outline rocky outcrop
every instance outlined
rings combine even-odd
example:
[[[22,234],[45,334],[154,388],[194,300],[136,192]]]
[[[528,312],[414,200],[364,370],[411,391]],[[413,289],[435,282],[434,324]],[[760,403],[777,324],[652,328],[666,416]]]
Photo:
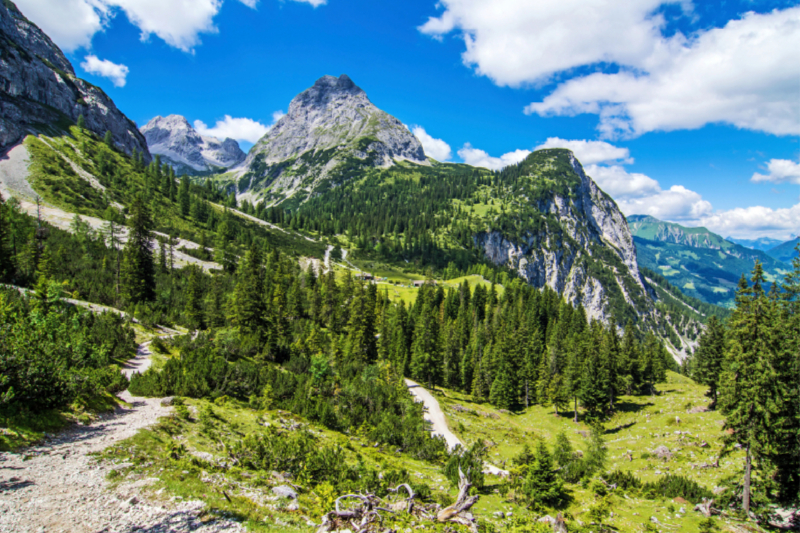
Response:
[[[4,0],[0,5],[0,148],[5,148],[19,142],[28,133],[48,126],[61,128],[77,121],[80,115],[84,116],[86,128],[103,137],[110,130],[115,146],[130,155],[135,149],[145,154],[145,160],[149,161],[150,157],[144,137],[139,133],[136,124],[119,111],[111,99],[99,88],[77,77],[72,66],[61,51],[44,32],[26,18],[10,0]]]
[[[611,198],[601,191],[594,181],[586,175],[581,165],[571,152],[553,150],[553,157],[566,159],[572,169],[574,184],[565,195],[555,192],[536,202],[537,210],[546,216],[547,225],[543,231],[512,237],[499,230],[491,228],[474,236],[474,241],[492,263],[511,268],[530,284],[537,287],[549,286],[575,305],[582,305],[590,318],[609,320],[612,300],[622,300],[641,314],[652,313],[653,304],[638,267],[635,245],[624,216]],[[600,279],[592,273],[601,270],[607,274]]]
[[[243,162],[246,156],[234,139],[227,138],[222,141],[214,137],[205,137],[200,135],[182,115],[170,115],[166,117],[157,116],[140,129],[144,135],[151,153],[161,155],[163,161],[172,165],[178,175],[227,169]]]
[[[338,77],[323,76],[310,88],[296,96],[290,104],[288,113],[251,149],[244,164],[239,169],[239,195],[255,196],[268,189],[273,196],[283,199],[295,194],[313,194],[318,187],[335,186],[349,177],[348,169],[379,166],[386,167],[403,160],[421,164],[428,164],[421,144],[399,120],[377,108],[362,90],[346,74]]]

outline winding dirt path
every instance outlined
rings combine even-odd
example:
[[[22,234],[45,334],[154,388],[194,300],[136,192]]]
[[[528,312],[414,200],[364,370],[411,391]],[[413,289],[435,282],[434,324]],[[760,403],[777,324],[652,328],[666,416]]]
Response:
[[[199,519],[205,504],[200,501],[180,501],[175,499],[156,501],[142,495],[142,489],[158,480],[129,478],[110,491],[105,480],[108,473],[123,466],[98,461],[91,455],[135,434],[169,412],[170,408],[162,406],[159,399],[133,397],[126,391],[119,395],[128,405],[100,418],[89,426],[76,425],[56,436],[49,436],[45,443],[16,453],[0,453],[0,533],[37,533],[52,532],[75,533],[166,533],[196,531],[206,533],[244,531],[239,523],[219,520],[205,523]],[[137,354],[123,370],[128,377],[137,371],[142,371],[150,365],[149,342],[139,346]]]
[[[424,404],[425,409],[424,418],[431,423],[432,427],[431,435],[436,436],[441,436],[445,439],[448,449],[452,451],[457,446],[467,447],[448,427],[446,417],[441,408],[438,401],[430,392],[417,383],[407,378],[403,381],[405,381],[409,391],[416,401]],[[499,468],[485,461],[483,472],[498,476],[508,476],[508,471]]]

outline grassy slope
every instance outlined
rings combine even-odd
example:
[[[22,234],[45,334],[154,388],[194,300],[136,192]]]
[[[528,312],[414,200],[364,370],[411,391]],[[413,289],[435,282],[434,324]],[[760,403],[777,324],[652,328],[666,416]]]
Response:
[[[145,176],[136,170],[130,158],[105,146],[103,142],[88,132],[72,125],[66,131],[50,131],[48,135],[28,136],[25,141],[31,160],[29,180],[34,190],[48,203],[67,212],[102,218],[109,202],[128,207],[136,196],[146,192]],[[293,232],[274,229],[255,221],[233,210],[242,227],[264,238],[272,245],[294,255],[308,255],[320,258],[324,255],[324,245],[309,240]],[[197,243],[203,230],[213,239],[213,232],[189,218],[181,217],[178,205],[159,194],[151,192],[155,208],[154,215],[157,231],[178,233],[180,237]],[[106,158],[118,177],[114,178],[102,174],[99,159]],[[223,210],[223,206],[212,204],[212,208],[220,214]],[[86,179],[87,174],[96,179],[94,186]],[[71,163],[79,169],[77,173]]]
[[[635,236],[638,260],[641,265],[662,274],[675,286],[681,289],[685,294],[709,303],[728,307],[732,306],[738,280],[742,273],[748,274],[754,265],[747,259],[741,259],[717,250],[698,248],[648,240]],[[769,282],[779,279],[789,270],[785,264],[767,258],[765,265],[765,272]]]
[[[381,447],[374,447],[358,435],[342,435],[283,411],[256,411],[237,401],[213,404],[203,400],[186,400],[195,419],[185,421],[170,419],[108,449],[105,458],[128,465],[120,469],[121,476],[113,478],[118,482],[158,476],[160,480],[146,489],[155,498],[201,499],[209,504],[209,519],[221,515],[240,518],[251,531],[314,531],[308,520],[317,523],[336,495],[325,492],[324,486],[313,490],[299,479],[292,482],[300,486],[300,511],[288,511],[285,502],[268,500],[272,486],[286,483],[269,472],[246,472],[235,467],[227,470],[225,482],[208,483],[216,469],[191,454],[201,452],[224,458],[225,452],[202,432],[196,414],[203,405],[211,405],[216,415],[215,428],[220,434],[243,435],[257,431],[266,423],[280,427],[304,426],[311,430],[321,445],[339,445],[345,450],[348,463],[362,462],[378,469],[405,469],[432,488],[435,501],[452,501],[455,494],[437,467]],[[713,490],[721,478],[740,472],[741,452],[722,458],[720,469],[698,469],[691,466],[713,461],[719,449],[722,416],[716,412],[687,414],[689,407],[705,405],[704,388],[679,375],[670,372],[668,383],[660,385],[660,396],[621,397],[619,413],[607,422],[608,470],[630,470],[645,482],[667,473],[684,475]],[[555,417],[552,409],[535,406],[520,414],[503,413],[485,404],[473,404],[466,395],[439,389],[436,393],[453,431],[469,444],[479,438],[491,443],[489,459],[497,465],[519,453],[525,443],[533,446],[540,437],[551,446],[557,433],[565,430],[576,449],[585,450],[585,423],[573,424],[570,414]],[[613,516],[607,523],[620,531],[640,531],[656,516],[661,531],[697,531],[701,516],[688,504],[678,504],[668,500],[649,500],[616,493],[611,497]],[[487,485],[473,510],[478,518],[501,528],[509,521],[494,515],[499,510],[519,517],[528,513],[525,508],[507,501],[499,492],[499,479],[487,477]],[[579,485],[569,485],[573,500],[563,512],[587,523],[586,513],[596,496]],[[646,455],[660,445],[666,445],[675,456],[668,462]],[[168,458],[171,443],[181,443],[187,448],[180,460]],[[626,453],[632,452],[633,460],[627,460]]]
[[[207,503],[209,519],[215,516],[227,516],[241,520],[250,531],[312,531],[316,528],[308,524],[309,520],[319,524],[322,514],[330,510],[332,499],[340,495],[326,492],[322,485],[313,490],[298,477],[290,482],[298,488],[300,509],[293,512],[286,509],[287,501],[271,501],[271,487],[288,483],[273,472],[250,472],[234,467],[224,471],[225,480],[220,482],[219,470],[193,453],[208,454],[224,460],[226,455],[217,442],[209,438],[201,429],[196,413],[205,405],[211,406],[217,418],[213,423],[218,434],[241,436],[262,431],[265,425],[297,430],[298,426],[310,429],[321,446],[339,446],[344,449],[348,464],[362,463],[381,470],[406,469],[418,480],[427,484],[445,501],[453,501],[456,491],[450,488],[441,472],[433,465],[415,460],[391,450],[374,446],[358,435],[349,436],[329,430],[286,411],[256,411],[239,402],[230,400],[213,404],[204,400],[184,400],[193,416],[189,421],[173,418],[162,419],[160,424],[106,450],[103,455],[106,459],[126,464],[111,481],[119,482],[158,477],[159,481],[144,489],[154,498],[177,497],[186,500],[201,499]],[[182,444],[186,450],[178,460],[169,458],[169,449],[173,441]],[[208,482],[214,476],[218,481]]]
[[[692,466],[713,462],[720,449],[722,416],[718,412],[688,413],[688,408],[706,405],[705,388],[678,374],[669,373],[668,383],[658,386],[662,393],[658,396],[625,396],[620,399],[619,410],[607,424],[608,470],[629,470],[644,481],[651,481],[663,474],[671,473],[686,476],[711,489],[722,479],[741,470],[742,454],[737,452],[722,459],[719,468],[700,469]],[[442,389],[438,398],[452,430],[468,443],[481,439],[492,443],[488,458],[497,464],[507,463],[520,452],[526,443],[533,447],[537,439],[544,439],[551,447],[559,431],[565,431],[576,450],[586,450],[586,440],[580,432],[588,433],[588,427],[582,422],[576,425],[572,420],[572,411],[555,417],[553,409],[534,406],[518,415],[500,412],[488,405],[471,403],[467,396]],[[617,495],[613,499],[613,510],[615,517],[610,523],[622,531],[640,531],[653,515],[670,530],[696,531],[701,516],[686,505],[687,512],[681,519],[666,510],[671,503],[676,509],[682,507],[669,501],[649,500]],[[594,495],[578,486],[572,485],[574,500],[566,511],[579,520],[594,500]],[[477,508],[485,513],[514,507],[502,501],[498,494],[481,500]],[[667,462],[645,455],[661,445],[666,445],[675,456]],[[631,451],[634,459],[630,462],[625,455]]]

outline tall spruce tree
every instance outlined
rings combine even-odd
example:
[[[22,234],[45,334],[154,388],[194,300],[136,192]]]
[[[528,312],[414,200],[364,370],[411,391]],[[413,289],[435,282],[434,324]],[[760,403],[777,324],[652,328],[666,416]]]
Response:
[[[707,324],[706,330],[700,339],[693,360],[694,368],[693,377],[699,382],[710,387],[707,394],[712,400],[712,407],[716,407],[718,396],[718,390],[723,372],[723,366],[725,359],[725,334],[723,326],[716,316],[712,316]]]
[[[757,261],[752,272],[752,287],[742,278],[736,298],[737,307],[731,317],[728,337],[727,366],[720,389],[720,408],[726,417],[725,428],[733,431],[727,440],[740,443],[745,450],[745,458],[742,497],[742,508],[746,513],[750,513],[752,485],[752,471],[754,467],[764,472],[770,472],[769,457],[776,449],[775,424],[780,415],[782,398],[786,394],[787,384],[779,381],[780,374],[776,366],[776,334],[773,328],[780,327],[775,304],[768,298],[763,289],[764,275],[761,263]]]
[[[121,292],[124,299],[131,304],[148,301],[152,301],[155,297],[155,267],[150,234],[153,224],[149,210],[141,198],[137,198],[133,201],[130,212],[128,240],[123,253],[123,262],[121,272]]]

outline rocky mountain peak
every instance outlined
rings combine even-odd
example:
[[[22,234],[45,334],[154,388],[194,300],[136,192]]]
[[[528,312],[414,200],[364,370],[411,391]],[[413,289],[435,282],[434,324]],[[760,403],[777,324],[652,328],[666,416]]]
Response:
[[[255,200],[269,189],[273,197],[286,198],[296,193],[302,188],[307,195],[313,194],[317,188],[348,179],[346,168],[363,167],[388,167],[399,161],[408,161],[424,165],[428,164],[422,145],[398,119],[379,109],[369,99],[366,93],[345,74],[338,77],[322,76],[310,87],[296,96],[289,105],[289,111],[251,150],[244,163],[239,169],[239,196]]]
[[[75,123],[82,114],[87,129],[102,137],[109,131],[117,148],[129,154],[136,150],[143,152],[146,161],[150,160],[145,139],[138,131],[136,124],[119,111],[113,101],[99,88],[75,76],[74,69],[63,53],[43,31],[25,17],[10,0],[4,0],[0,5],[0,46],[2,50],[2,60],[0,64],[0,148],[5,148],[19,142],[39,125],[63,123],[64,118]]]
[[[163,161],[171,165],[178,174],[216,171],[232,167],[242,162],[246,156],[234,139],[227,138],[223,140],[212,137],[201,136],[190,124],[186,118],[180,115],[173,114],[166,117],[157,116],[140,129],[146,140],[151,153],[161,155]]]

